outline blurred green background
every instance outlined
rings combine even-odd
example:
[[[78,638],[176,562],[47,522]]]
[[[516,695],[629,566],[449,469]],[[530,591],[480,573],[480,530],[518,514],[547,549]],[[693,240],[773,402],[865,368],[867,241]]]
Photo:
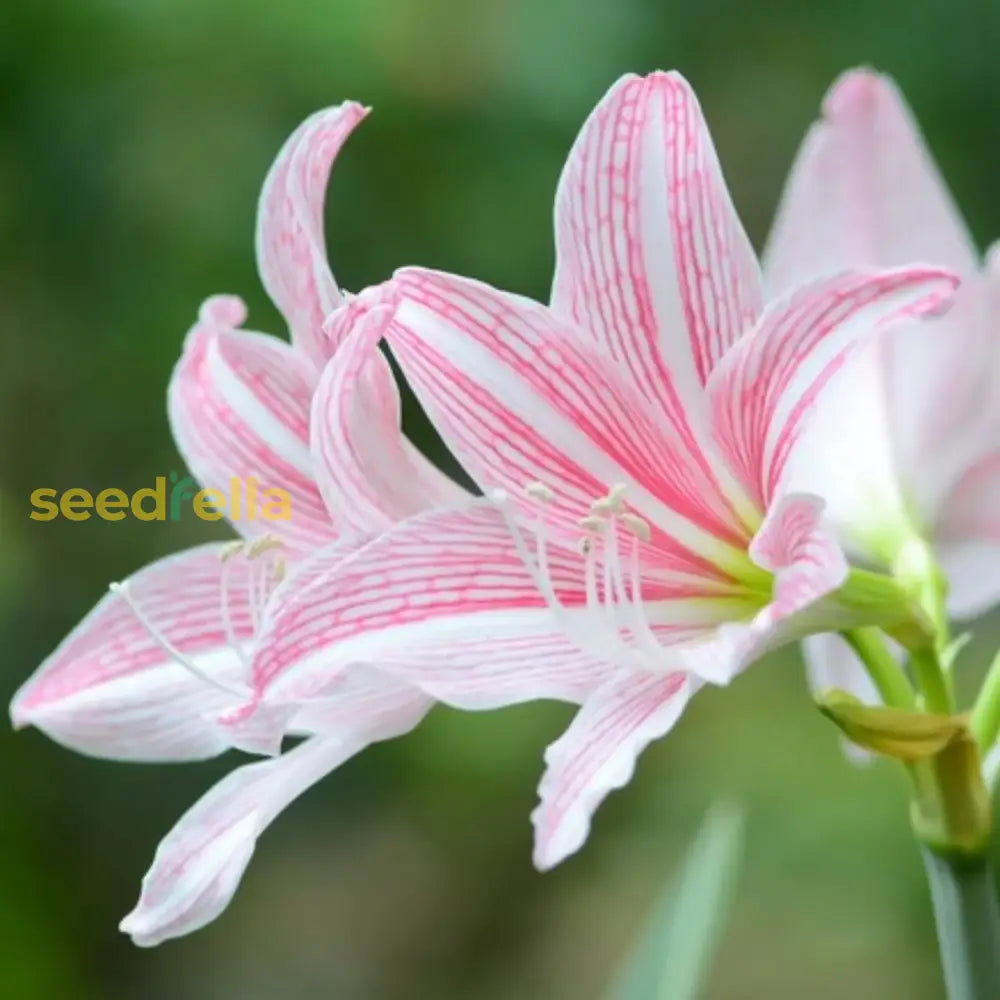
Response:
[[[265,172],[286,135],[311,111],[351,96],[376,107],[338,162],[327,212],[331,258],[340,284],[355,291],[409,262],[448,268],[544,299],[552,272],[551,201],[561,162],[584,115],[621,71],[679,67],[698,89],[740,212],[759,247],[793,153],[827,86],[842,68],[869,62],[900,80],[981,245],[1000,234],[1000,84],[997,6],[987,0],[736,4],[722,0],[327,0],[55,0],[0,9],[0,298],[4,351],[1,372],[0,676],[6,698],[102,593],[108,582],[169,551],[222,531],[217,524],[29,522],[28,493],[37,486],[135,489],[180,466],[164,417],[165,382],[200,300],[219,290],[247,298],[253,328],[284,332],[255,275],[251,243],[255,202]],[[811,707],[796,655],[758,666],[730,690],[703,694],[673,736],[645,754],[633,785],[607,801],[585,852],[544,877],[531,869],[529,820],[544,747],[570,718],[565,706],[534,705],[476,717],[438,709],[417,733],[362,755],[305,797],[264,836],[243,887],[225,917],[195,936],[142,952],[116,931],[162,834],[236,758],[189,766],[125,766],[75,757],[34,732],[0,734],[0,995],[47,1000],[393,998],[598,998],[709,802],[724,793],[747,804],[749,835],[738,903],[709,987],[709,998],[939,998],[941,989],[919,858],[908,838],[903,785],[890,767],[855,770],[843,763],[833,731]]]

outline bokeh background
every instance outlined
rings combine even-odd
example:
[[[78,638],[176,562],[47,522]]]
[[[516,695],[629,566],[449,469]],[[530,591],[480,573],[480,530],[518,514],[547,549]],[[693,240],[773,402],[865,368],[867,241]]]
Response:
[[[225,290],[247,298],[253,328],[284,332],[255,275],[251,243],[255,201],[266,170],[286,135],[311,111],[351,96],[376,107],[337,165],[327,211],[331,256],[340,284],[355,291],[409,262],[456,270],[544,299],[552,271],[551,202],[560,165],[585,114],[621,71],[679,67],[699,89],[738,208],[759,247],[793,153],[827,86],[842,68],[869,62],[900,80],[981,246],[1000,235],[1000,78],[996,5],[984,0],[801,3],[650,0],[51,0],[0,8],[0,442],[0,686],[6,698],[114,579],[185,544],[224,533],[219,524],[29,522],[28,495],[36,486],[135,489],[181,466],[166,425],[163,390],[201,298]],[[843,764],[835,735],[810,704],[796,654],[753,669],[730,690],[702,695],[672,737],[646,752],[633,785],[607,801],[585,852],[545,877],[531,869],[529,820],[544,747],[570,718],[565,706],[535,705],[477,716],[437,710],[417,733],[364,754],[305,796],[265,834],[240,894],[223,918],[195,936],[142,952],[116,931],[162,834],[236,758],[183,766],[121,765],[75,757],[34,732],[0,734],[0,995],[43,1000],[310,1000],[314,998],[599,998],[710,801],[724,795],[746,804],[749,831],[737,905],[708,989],[709,999],[941,997],[930,915],[917,854],[908,837],[902,779],[888,766],[856,771]],[[415,416],[417,440],[435,447]]]

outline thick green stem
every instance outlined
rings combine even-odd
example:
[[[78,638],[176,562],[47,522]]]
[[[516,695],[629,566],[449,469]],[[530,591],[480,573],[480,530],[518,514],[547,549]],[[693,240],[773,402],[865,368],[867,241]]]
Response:
[[[842,632],[843,637],[849,644],[862,662],[886,705],[898,708],[913,708],[915,704],[914,693],[897,661],[888,648],[879,629],[872,627],[865,627]]]
[[[954,701],[949,678],[941,662],[937,650],[931,647],[910,650],[910,661],[919,689],[924,697],[927,708],[932,712],[943,714],[949,714],[954,711]]]
[[[981,749],[984,753],[995,743],[1000,732],[1000,652],[993,661],[982,688],[977,698],[971,717],[970,727]]]
[[[930,888],[948,1000],[996,1000],[1000,995],[1000,918],[995,885],[988,859],[984,856],[972,858],[940,854],[927,847],[922,847],[922,855]]]

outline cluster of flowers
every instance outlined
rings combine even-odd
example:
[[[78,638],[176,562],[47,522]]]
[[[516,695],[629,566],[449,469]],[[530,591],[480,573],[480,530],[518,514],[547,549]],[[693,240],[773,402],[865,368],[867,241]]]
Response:
[[[192,473],[207,490],[249,477],[290,492],[292,517],[285,522],[238,521],[241,541],[200,546],[149,565],[110,591],[14,697],[11,717],[82,753],[133,761],[196,760],[236,747],[266,758],[237,768],[185,814],[160,845],[136,907],[121,928],[145,946],[200,928],[229,904],[262,830],[296,796],[367,745],[412,730],[436,702],[477,710],[546,697],[580,704],[570,728],[547,750],[534,821],[536,865],[547,869],[582,846],[598,802],[628,781],[640,750],[668,732],[703,685],[724,685],[772,647],[803,638],[815,685],[849,690],[870,706],[889,699],[842,638],[876,626],[909,650],[941,640],[940,621],[976,614],[1000,596],[1000,393],[990,334],[1000,318],[1000,255],[981,261],[892,81],[868,71],[852,71],[834,84],[793,168],[761,268],[731,202],[695,93],[676,72],[619,79],[585,122],[562,173],[555,200],[556,270],[550,302],[544,305],[466,278],[409,266],[355,296],[340,291],[328,267],[323,230],[324,194],[332,162],[367,110],[351,102],[315,114],[291,136],[268,175],[259,204],[255,247],[263,285],[289,324],[291,343],[245,330],[242,301],[221,295],[204,303],[169,384],[169,421]],[[383,342],[448,446],[483,492],[472,495],[432,466],[401,434],[399,392]]]

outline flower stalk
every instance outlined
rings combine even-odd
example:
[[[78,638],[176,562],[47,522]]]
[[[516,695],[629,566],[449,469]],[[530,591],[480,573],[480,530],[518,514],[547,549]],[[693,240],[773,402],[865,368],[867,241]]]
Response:
[[[985,853],[972,857],[941,853],[925,846],[921,852],[930,889],[948,1000],[992,1000],[1000,995],[1000,913],[992,868]]]
[[[1000,652],[994,658],[972,712],[970,727],[982,752],[984,752],[995,743],[1000,732]]]

